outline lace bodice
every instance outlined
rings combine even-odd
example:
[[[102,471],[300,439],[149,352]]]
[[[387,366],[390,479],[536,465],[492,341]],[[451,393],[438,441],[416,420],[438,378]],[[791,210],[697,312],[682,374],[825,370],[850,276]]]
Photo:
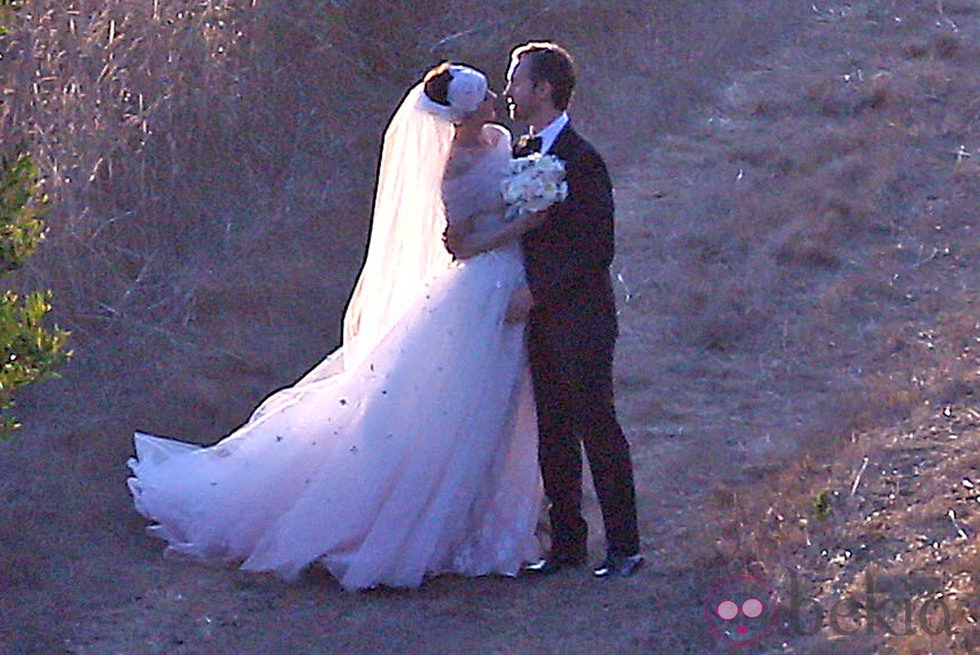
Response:
[[[504,128],[496,125],[488,125],[484,129],[489,131],[496,144],[486,149],[472,150],[455,147],[443,183],[443,197],[446,209],[447,222],[451,225],[459,224],[471,218],[476,232],[493,230],[502,224],[506,207],[502,198],[500,186],[507,172],[511,153],[510,135]]]

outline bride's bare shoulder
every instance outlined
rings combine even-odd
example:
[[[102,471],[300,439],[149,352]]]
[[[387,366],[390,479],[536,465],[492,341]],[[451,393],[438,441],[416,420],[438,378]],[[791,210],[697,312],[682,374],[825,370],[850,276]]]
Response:
[[[511,135],[508,129],[502,125],[495,123],[486,123],[483,128],[484,132],[494,146],[500,146],[503,140],[503,144],[509,147],[511,143]]]

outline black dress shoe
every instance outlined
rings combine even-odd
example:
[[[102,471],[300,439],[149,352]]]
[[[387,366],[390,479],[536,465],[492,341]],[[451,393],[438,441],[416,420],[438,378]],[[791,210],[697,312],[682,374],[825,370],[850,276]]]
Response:
[[[599,578],[610,577],[630,577],[643,566],[645,561],[642,555],[638,553],[633,555],[628,556],[613,554],[608,554],[602,563],[593,570],[594,576]]]
[[[546,556],[534,562],[528,563],[524,568],[525,573],[546,575],[556,573],[565,569],[578,567],[585,563],[587,558],[585,554],[548,553]]]

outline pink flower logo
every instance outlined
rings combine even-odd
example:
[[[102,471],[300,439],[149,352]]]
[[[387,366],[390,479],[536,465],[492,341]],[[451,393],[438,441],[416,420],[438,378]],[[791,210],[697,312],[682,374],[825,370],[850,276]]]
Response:
[[[764,582],[747,576],[734,578],[717,583],[711,590],[705,602],[705,617],[719,637],[736,645],[742,646],[757,643],[775,630],[778,599],[774,590]]]

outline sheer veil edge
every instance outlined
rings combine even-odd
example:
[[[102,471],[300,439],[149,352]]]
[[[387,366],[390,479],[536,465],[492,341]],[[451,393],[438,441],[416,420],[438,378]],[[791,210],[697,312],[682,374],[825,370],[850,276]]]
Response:
[[[441,242],[446,223],[441,185],[455,130],[452,123],[423,110],[423,84],[418,84],[410,90],[390,121],[385,132],[367,254],[344,316],[342,345],[290,388],[272,395],[256,409],[250,421],[302,395],[304,386],[330,378],[347,369],[353,369],[382,339],[423,291],[428,282],[451,264],[452,258]]]

